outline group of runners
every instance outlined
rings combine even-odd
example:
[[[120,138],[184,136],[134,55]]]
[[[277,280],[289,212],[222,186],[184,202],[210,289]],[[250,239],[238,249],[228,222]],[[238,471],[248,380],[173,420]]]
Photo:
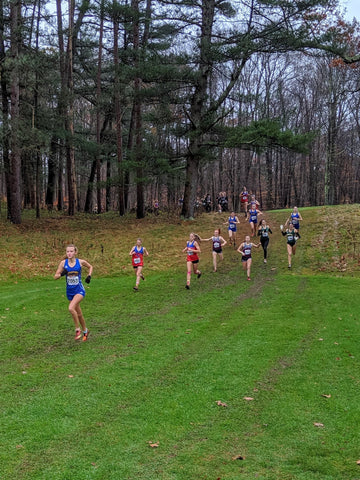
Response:
[[[59,264],[54,277],[56,279],[66,276],[66,294],[69,301],[69,311],[75,324],[75,340],[87,341],[89,333],[80,305],[85,295],[85,289],[82,282],[82,267],[88,268],[88,274],[84,282],[90,284],[93,267],[87,260],[77,258],[78,251],[76,246],[72,244],[66,247],[66,256]],[[263,251],[263,261],[267,264],[267,251],[269,243],[269,234],[273,233],[265,219],[261,219],[258,226],[258,216],[263,214],[258,208],[259,204],[254,196],[250,196],[250,202],[245,186],[241,194],[241,201],[251,229],[251,235],[246,235],[244,241],[238,246],[237,251],[241,256],[241,261],[243,268],[247,275],[247,280],[251,281],[252,249],[262,247]],[[202,238],[195,233],[191,233],[182,252],[186,254],[187,273],[185,289],[190,289],[191,275],[195,274],[199,279],[203,273],[199,270],[199,255],[201,251],[200,242],[212,242],[213,271],[217,272],[217,259],[223,260],[223,247],[228,243],[236,249],[236,240],[237,226],[240,222],[234,211],[225,223],[228,227],[228,242],[221,234],[221,229],[215,229],[213,235],[208,238]],[[299,229],[302,218],[296,206],[284,225],[280,225],[282,235],[287,237],[288,268],[291,268],[292,257],[296,251],[296,242],[300,237]],[[145,280],[143,273],[144,255],[149,256],[148,250],[142,245],[142,241],[139,237],[129,253],[136,276],[134,291],[138,291],[141,280]],[[260,243],[252,243],[251,238],[257,234],[260,238]]]
[[[244,205],[245,215],[250,225],[251,231],[251,235],[246,235],[244,241],[237,247],[237,252],[241,254],[241,261],[243,268],[246,272],[248,281],[251,281],[252,249],[262,247],[263,251],[263,260],[265,264],[267,263],[268,247],[270,239],[269,235],[273,233],[270,226],[265,219],[261,219],[258,223],[258,216],[264,214],[258,209],[259,203],[253,194],[250,198],[250,202],[248,200],[246,188],[244,186],[243,193],[245,198]],[[201,273],[199,266],[200,242],[212,241],[213,272],[217,272],[217,259],[223,260],[223,248],[226,244],[233,245],[236,249],[236,240],[237,226],[240,222],[238,217],[233,210],[225,223],[228,227],[228,241],[222,236],[220,229],[215,229],[213,236],[206,238],[202,238],[195,233],[190,233],[186,246],[183,250],[187,255],[187,276],[185,288],[190,289],[191,275],[192,271],[200,279]],[[296,252],[296,242],[300,237],[299,231],[302,218],[296,206],[290,216],[280,228],[283,236],[287,236],[288,268],[291,268],[292,257]],[[260,238],[260,243],[255,243],[250,240],[257,234]]]

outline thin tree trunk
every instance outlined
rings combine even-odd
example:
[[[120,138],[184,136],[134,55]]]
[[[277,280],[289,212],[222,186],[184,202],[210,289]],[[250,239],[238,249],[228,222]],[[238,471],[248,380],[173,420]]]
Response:
[[[102,60],[102,45],[103,39],[104,17],[104,0],[101,0],[100,9],[100,20],[99,43],[98,58],[97,81],[97,89],[96,96],[97,100],[96,121],[96,135],[98,150],[97,149],[96,166],[97,188],[97,212],[100,214],[102,211],[102,200],[101,177],[101,95],[102,91],[101,86]]]
[[[74,103],[73,64],[73,55],[74,23],[75,0],[69,0],[69,33],[67,51],[67,81],[68,105],[66,119],[66,129],[68,133],[66,143],[66,162],[67,172],[68,194],[68,213],[71,217],[75,214],[77,206],[76,176],[75,171],[75,160],[74,137]]]
[[[10,75],[11,108],[10,109],[10,123],[11,127],[10,136],[10,180],[9,184],[10,190],[10,203],[11,207],[10,214],[10,219],[13,224],[21,224],[21,151],[19,143],[19,119],[20,111],[19,107],[20,97],[20,87],[19,68],[17,64],[19,59],[20,32],[21,18],[21,6],[19,0],[10,3],[11,33],[11,44],[10,48],[12,58],[14,63]]]
[[[40,218],[41,196],[41,158],[40,147],[38,144],[36,147],[36,163],[35,176],[36,180],[35,185],[35,196],[36,214],[36,218]],[[35,84],[34,97],[34,123],[33,128],[37,127],[38,117],[38,103],[39,81],[39,74],[37,69],[36,72]],[[40,26],[41,10],[40,1],[38,0],[38,8],[36,20],[36,31],[35,33],[36,37],[35,44],[36,42],[35,49],[37,54],[39,50],[39,30]]]
[[[6,73],[4,68],[6,56],[5,50],[4,15],[4,5],[3,0],[0,0],[0,76],[1,94],[2,116],[2,151],[5,174],[5,183],[7,195],[7,215],[10,220],[11,205],[10,186],[10,147],[9,140],[10,136],[9,121],[9,103],[8,86],[6,77]]]
[[[114,14],[113,27],[114,31],[113,35],[114,39],[114,64],[115,70],[114,93],[114,107],[115,113],[116,135],[116,147],[118,174],[118,189],[119,215],[121,216],[125,215],[125,201],[124,182],[123,159],[122,127],[122,117],[120,97],[119,63],[119,21],[115,12]],[[113,11],[117,11],[115,7]]]
[[[48,166],[47,185],[45,201],[48,210],[52,210],[54,206],[54,202],[55,198],[54,196],[56,187],[56,169],[57,161],[56,163],[57,153],[57,140],[55,136],[52,136],[50,144],[50,151],[48,161]]]

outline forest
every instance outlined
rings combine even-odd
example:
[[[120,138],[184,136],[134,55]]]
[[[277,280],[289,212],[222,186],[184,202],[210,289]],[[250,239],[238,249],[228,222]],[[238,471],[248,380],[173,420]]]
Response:
[[[158,200],[161,211],[176,211],[185,218],[192,218],[206,194],[214,200],[220,191],[226,191],[230,208],[238,211],[242,186],[255,193],[264,209],[360,202],[359,180],[360,176],[360,30],[358,21],[346,22],[336,0],[291,0],[77,0],[57,1],[0,0],[0,79],[1,83],[0,120],[1,149],[0,162],[0,210],[14,224],[21,223],[23,209],[34,209],[38,218],[44,209],[64,211],[71,216],[78,212],[101,213],[116,211],[121,216],[131,212],[142,219]]]

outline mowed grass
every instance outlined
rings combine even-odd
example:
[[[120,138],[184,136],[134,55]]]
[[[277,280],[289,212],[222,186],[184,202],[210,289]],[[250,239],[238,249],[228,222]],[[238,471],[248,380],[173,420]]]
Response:
[[[127,221],[101,220],[101,230],[87,228],[94,220],[79,219],[77,231],[69,231],[68,220],[61,220],[65,243],[76,234],[80,249],[91,244],[91,238],[98,237],[107,245],[95,260],[89,254],[98,250],[96,242],[84,255],[96,268],[82,306],[91,332],[88,343],[74,343],[63,279],[56,282],[50,279],[64,251],[59,232],[22,232],[23,245],[11,250],[14,256],[30,256],[31,235],[39,235],[39,246],[48,245],[49,252],[34,260],[33,271],[39,273],[45,256],[53,271],[29,279],[30,272],[23,265],[17,275],[11,272],[1,286],[0,322],[1,342],[1,381],[0,479],[30,479],[78,480],[87,479],[118,480],[142,479],[187,480],[192,479],[355,480],[360,478],[359,451],[360,409],[358,399],[360,376],[358,348],[360,320],[357,295],[359,288],[356,245],[349,250],[342,238],[348,230],[333,230],[330,226],[356,225],[357,205],[339,208],[302,210],[305,220],[292,270],[288,272],[285,243],[277,229],[289,212],[271,212],[266,216],[273,226],[268,265],[263,265],[261,249],[255,251],[252,281],[247,283],[239,264],[239,254],[225,246],[225,259],[217,274],[211,273],[210,245],[202,244],[201,267],[205,274],[199,279],[193,278],[190,292],[184,289],[186,271],[183,254],[179,253],[191,229],[209,237],[219,222],[215,215],[203,216],[192,223],[163,218],[145,221],[127,229]],[[137,235],[144,233],[144,243],[151,252],[144,269],[146,277],[138,293],[133,292],[134,276],[129,264],[128,253]],[[19,243],[19,234],[11,226],[6,235],[11,245],[13,234]],[[58,248],[60,258],[50,258],[50,252]],[[248,227],[243,223],[241,229],[242,236]],[[53,248],[51,236],[58,238]]]

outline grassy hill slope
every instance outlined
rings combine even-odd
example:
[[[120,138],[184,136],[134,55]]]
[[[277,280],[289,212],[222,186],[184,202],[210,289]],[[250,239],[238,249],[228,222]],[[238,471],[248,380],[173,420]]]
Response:
[[[205,275],[193,279],[191,291],[185,290],[186,266],[182,249],[191,230],[207,237],[225,218],[216,214],[204,215],[192,223],[164,217],[138,221],[113,217],[46,218],[37,223],[29,217],[20,228],[3,223],[0,240],[4,258],[0,270],[1,287],[0,328],[2,342],[0,355],[1,377],[0,478],[6,480],[81,480],[85,479],[118,480],[260,479],[273,480],[354,480],[360,477],[358,444],[360,419],[358,396],[360,377],[358,349],[359,341],[359,319],[357,294],[359,287],[357,237],[359,206],[303,209],[302,235],[292,270],[288,272],[285,241],[277,228],[289,215],[281,211],[265,213],[274,231],[270,241],[268,265],[263,265],[261,248],[255,251],[252,281],[247,283],[235,250],[227,246],[218,273],[212,274],[210,244],[202,244],[201,267]],[[69,241],[79,244],[80,255],[95,265],[94,275],[82,307],[90,329],[89,342],[74,343],[63,279],[56,282],[51,279]],[[145,278],[138,293],[133,292],[134,276],[128,254],[139,234],[150,253],[144,268]],[[241,238],[250,230],[241,217]]]

